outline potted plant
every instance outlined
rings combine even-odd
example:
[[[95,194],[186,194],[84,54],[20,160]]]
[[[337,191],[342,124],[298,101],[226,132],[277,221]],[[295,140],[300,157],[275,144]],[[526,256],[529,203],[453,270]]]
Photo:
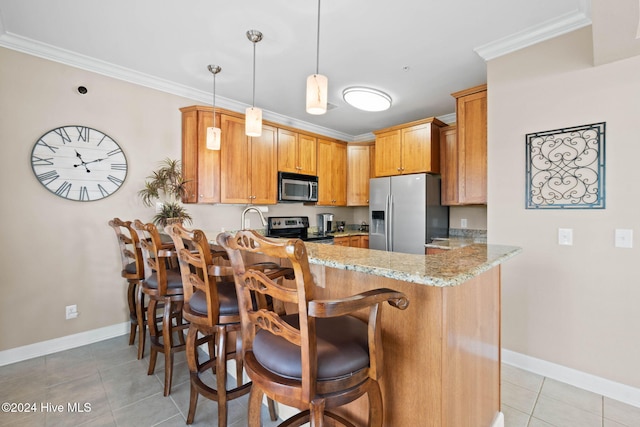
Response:
[[[154,170],[145,182],[145,187],[137,193],[146,207],[153,207],[155,202],[159,200],[163,202],[160,210],[153,218],[153,222],[158,226],[162,228],[169,224],[177,222],[186,223],[192,223],[192,218],[181,203],[182,198],[186,195],[186,182],[182,176],[181,165],[179,160],[167,158],[160,162],[158,169]]]

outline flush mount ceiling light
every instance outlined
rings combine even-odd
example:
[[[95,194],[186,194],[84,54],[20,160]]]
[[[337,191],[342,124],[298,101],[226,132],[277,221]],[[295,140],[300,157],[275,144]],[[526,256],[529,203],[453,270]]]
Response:
[[[221,133],[221,129],[216,126],[216,119],[215,110],[216,104],[215,100],[216,88],[216,75],[221,71],[221,67],[216,65],[208,65],[208,69],[213,75],[213,126],[207,128],[206,139],[206,145],[207,149],[214,150],[220,150]]]
[[[308,114],[318,115],[325,114],[327,110],[327,103],[328,81],[327,77],[319,74],[319,57],[320,35],[320,0],[318,0],[317,29],[316,64],[316,73],[307,77],[306,98],[306,110]]]
[[[262,130],[262,110],[255,107],[255,56],[256,43],[262,40],[263,34],[257,30],[250,30],[245,33],[247,37],[253,44],[253,90],[252,107],[246,108],[245,125],[245,135],[253,137],[257,137],[261,136]]]
[[[383,111],[391,107],[392,99],[388,94],[376,89],[365,87],[348,87],[343,92],[343,97],[346,102],[356,108],[366,111]]]

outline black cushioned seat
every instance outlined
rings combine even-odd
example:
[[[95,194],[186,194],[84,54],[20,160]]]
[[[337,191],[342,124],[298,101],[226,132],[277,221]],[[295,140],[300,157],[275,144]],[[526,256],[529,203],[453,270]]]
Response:
[[[239,315],[238,302],[234,282],[217,282],[218,296],[220,304],[219,310],[221,315]],[[208,312],[207,307],[206,294],[200,290],[194,292],[189,301],[190,308],[195,312],[206,316]]]
[[[359,319],[349,316],[331,318],[316,318],[316,327],[318,362],[318,380],[334,379],[350,375],[369,365],[368,340],[367,324]],[[287,378],[301,380],[302,374],[300,348],[284,339],[265,330],[259,330],[256,334],[253,344],[253,350],[258,362],[271,372]],[[297,314],[282,316],[283,320],[295,328],[299,328],[299,318]]]
[[[172,270],[166,269],[167,283],[167,289],[182,289],[182,279],[181,275],[179,271]],[[148,288],[154,289],[158,289],[157,277],[157,273],[153,272],[149,277],[144,280]]]

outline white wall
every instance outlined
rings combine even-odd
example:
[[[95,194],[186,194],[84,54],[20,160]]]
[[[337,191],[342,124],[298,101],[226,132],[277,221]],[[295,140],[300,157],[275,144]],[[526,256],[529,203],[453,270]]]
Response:
[[[167,157],[181,158],[181,119],[179,108],[195,104],[191,100],[149,89],[6,49],[0,49],[0,195],[2,201],[2,244],[0,248],[0,267],[3,272],[0,303],[0,351],[122,323],[128,321],[125,294],[125,281],[120,278],[119,258],[114,232],[106,223],[112,218],[150,220],[155,212],[143,206],[136,195],[145,178],[159,161]],[[41,135],[53,128],[75,124],[89,126],[105,132],[117,141],[127,156],[129,167],[127,179],[121,189],[107,199],[86,203],[63,200],[43,188],[32,173],[30,156],[33,145]],[[240,215],[244,206],[210,205],[187,205],[196,227],[214,231],[240,228]],[[316,225],[316,212],[334,212],[337,220],[359,223],[367,218],[367,209],[304,207],[300,204],[271,206],[269,215],[308,215],[312,225]],[[81,316],[73,320],[64,320],[65,305],[77,304]],[[75,89],[82,84],[89,89],[87,95],[79,95]],[[255,214],[249,214],[252,225],[257,226],[260,222]]]
[[[488,62],[489,170],[488,239],[490,243],[513,244],[524,248],[524,252],[503,266],[503,299],[502,344],[505,349],[635,387],[640,387],[640,338],[640,281],[637,270],[640,241],[640,200],[638,196],[640,146],[638,126],[640,115],[640,56],[596,67],[592,65],[591,27],[588,27]],[[606,210],[525,210],[525,133],[606,121]],[[616,228],[634,229],[636,241],[633,249],[614,248],[614,232]],[[557,240],[558,228],[573,228],[574,246],[559,246]]]

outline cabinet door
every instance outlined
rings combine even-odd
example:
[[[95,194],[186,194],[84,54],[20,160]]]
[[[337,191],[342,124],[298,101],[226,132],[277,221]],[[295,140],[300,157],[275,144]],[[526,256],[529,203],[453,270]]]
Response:
[[[361,247],[361,236],[350,236],[349,239],[349,246],[352,247]]]
[[[398,175],[401,173],[401,130],[396,130],[378,134],[376,135],[375,150],[376,155],[375,160],[375,173],[378,177]]]
[[[250,150],[249,139],[245,134],[245,120],[234,117],[222,115],[221,122],[221,148],[220,152],[221,160],[221,203],[238,203],[242,204],[250,202],[251,190]]]
[[[462,97],[457,99],[458,156],[459,168],[459,201],[463,204],[486,204],[487,200],[487,96],[486,90]]]
[[[251,164],[250,168],[251,172],[251,203],[258,204],[275,204],[277,199],[277,129],[271,126],[263,125],[261,136],[250,138],[251,158]]]
[[[370,155],[370,146],[366,145],[362,146],[349,145],[347,148],[347,206],[367,206],[369,202]]]
[[[426,172],[439,173],[439,149],[438,145],[439,139],[439,134],[433,138],[432,130],[438,128],[430,124],[423,124],[412,126],[401,130],[402,151],[402,157],[401,174],[421,173]]]
[[[190,107],[182,109],[182,171],[184,179],[188,181],[187,186],[187,194],[183,201],[185,203],[220,203],[220,152],[206,149],[206,129],[212,125],[213,117],[212,112]]]
[[[332,174],[333,202],[334,206],[346,206],[347,202],[347,148],[346,144],[337,143],[333,143],[332,154]]]
[[[365,236],[361,236],[361,246],[359,247],[367,249],[369,248],[369,236],[367,235],[363,235]]]
[[[332,158],[333,152],[332,147],[333,143],[330,141],[318,139],[317,149],[318,163],[318,205],[333,205],[332,176]]]
[[[299,172],[298,165],[298,133],[283,129],[278,129],[278,140],[277,145],[278,167],[278,171],[297,173]]]
[[[299,173],[310,175],[317,175],[317,139],[314,137],[300,133],[298,136],[298,159]]]
[[[440,151],[441,157],[441,203],[444,205],[454,205],[458,204],[458,167],[457,144],[457,130],[456,126],[449,126],[441,130],[440,143],[441,147]]]

